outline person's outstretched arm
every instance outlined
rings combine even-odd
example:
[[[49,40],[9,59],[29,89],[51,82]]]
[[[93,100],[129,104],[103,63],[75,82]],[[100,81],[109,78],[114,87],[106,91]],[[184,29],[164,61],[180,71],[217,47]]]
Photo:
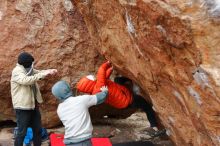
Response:
[[[97,101],[97,105],[103,103],[107,97],[108,95],[108,87],[107,86],[103,86],[99,89],[102,91],[96,94]]]
[[[49,70],[44,70],[31,76],[26,75],[26,73],[22,71],[19,71],[13,70],[12,75],[11,81],[14,82],[15,82],[22,85],[31,85],[35,83],[37,81],[44,78],[48,75],[51,74],[51,75],[56,73],[58,71],[54,69],[47,69]]]

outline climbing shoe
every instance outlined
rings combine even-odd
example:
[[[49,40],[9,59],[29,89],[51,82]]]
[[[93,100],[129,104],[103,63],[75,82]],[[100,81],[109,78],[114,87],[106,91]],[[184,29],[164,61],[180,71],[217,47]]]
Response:
[[[161,129],[163,130],[159,130],[155,131],[154,129],[154,132],[149,132],[149,134],[152,138],[166,135],[166,129]]]

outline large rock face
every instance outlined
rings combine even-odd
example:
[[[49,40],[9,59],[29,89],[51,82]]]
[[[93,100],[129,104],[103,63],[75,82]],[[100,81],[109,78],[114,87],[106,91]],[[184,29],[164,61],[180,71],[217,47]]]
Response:
[[[12,108],[12,104],[10,94],[10,80],[11,72],[17,61],[18,54],[22,51],[27,51],[33,54],[35,58],[35,65],[37,69],[58,68],[58,75],[40,82],[41,88],[45,103],[42,106],[42,121],[44,126],[51,127],[60,124],[60,121],[57,116],[56,112],[57,106],[57,102],[51,93],[51,86],[58,80],[63,79],[74,85],[82,76],[95,73],[98,67],[102,62],[104,58],[101,56],[95,48],[89,36],[85,23],[80,14],[73,6],[70,0],[46,0],[42,1],[36,0],[24,0],[10,1],[4,0],[0,2],[0,55],[0,107],[0,121],[5,120],[15,120],[14,112]],[[111,114],[115,112],[113,108],[103,106],[92,109],[92,117],[100,117],[107,114]],[[117,111],[119,116],[123,116],[127,114],[127,110]],[[129,114],[134,111],[129,110]]]
[[[68,81],[74,87],[75,83],[83,76],[96,73],[97,69],[104,59],[98,52],[88,33],[85,23],[81,15],[69,0],[46,0],[42,1],[36,0],[19,0],[17,1],[0,1],[0,62],[1,63],[0,70],[0,107],[0,121],[9,120],[15,120],[14,112],[12,108],[12,104],[10,94],[10,80],[11,72],[17,61],[18,54],[22,51],[27,51],[32,53],[35,58],[35,65],[37,69],[58,68],[58,75],[52,78],[48,78],[40,82],[41,88],[45,103],[41,105],[42,121],[44,126],[48,127],[52,127],[61,123],[57,116],[56,111],[58,103],[52,95],[51,90],[52,85],[58,80],[62,79]],[[133,109],[118,110],[108,106],[102,105],[98,107],[93,107],[91,110],[91,114],[93,118],[99,118],[105,115],[112,115],[120,117],[126,117],[133,113]]]
[[[220,5],[218,0],[211,1],[207,0],[194,1],[194,0],[129,0],[89,0],[85,1],[77,0],[72,0],[78,8],[83,16],[93,41],[97,44],[100,52],[114,64],[115,68],[138,83],[145,92],[149,94],[155,109],[159,116],[163,125],[167,128],[167,133],[178,146],[184,146],[193,145],[197,146],[214,145],[220,145],[220,92],[219,69],[220,39],[219,35],[220,25]]]
[[[18,54],[22,51],[27,51],[32,53],[35,58],[35,65],[37,69],[57,68],[59,72],[57,76],[45,80],[40,82],[41,88],[45,102],[42,106],[42,120],[45,126],[53,126],[59,124],[60,122],[56,114],[57,102],[51,94],[50,88],[58,79],[64,79],[71,83],[76,82],[81,76],[93,73],[100,63],[101,58],[100,58],[98,53],[93,46],[84,22],[81,17],[81,16],[73,7],[72,3],[68,0],[64,1],[60,0],[41,1],[37,0],[26,0],[10,1],[4,0],[0,2],[0,60],[1,64],[0,69],[0,106],[1,104],[0,113],[0,120],[11,119],[15,119],[12,107],[10,93],[10,78],[11,72],[17,61]]]
[[[30,52],[34,55],[36,62],[36,68],[40,69],[49,68],[58,68],[59,74],[53,78],[49,78],[41,82],[41,87],[44,98],[46,102],[42,106],[42,118],[44,125],[49,126],[57,125],[59,121],[56,115],[56,109],[57,103],[51,95],[50,90],[53,83],[62,78],[73,84],[82,76],[96,71],[98,66],[103,59],[99,54],[100,53],[113,63],[115,69],[132,79],[142,88],[145,93],[150,95],[151,100],[162,124],[166,127],[167,133],[178,146],[198,145],[205,146],[220,145],[220,68],[219,58],[220,50],[220,37],[219,39],[220,21],[220,5],[218,0],[181,0],[179,1],[173,0],[72,0],[74,6],[70,0],[24,0],[10,1],[2,0],[0,3],[0,70],[0,120],[9,119],[14,119],[10,95],[10,79],[11,71],[15,65],[18,54],[23,50]],[[95,113],[95,117],[97,112],[104,111],[99,109],[94,109]]]

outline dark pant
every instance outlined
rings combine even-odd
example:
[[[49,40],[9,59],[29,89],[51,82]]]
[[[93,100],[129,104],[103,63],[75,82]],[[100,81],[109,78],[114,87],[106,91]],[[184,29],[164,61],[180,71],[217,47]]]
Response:
[[[40,109],[28,110],[23,110],[17,109],[15,110],[16,114],[17,123],[18,131],[15,139],[14,146],[23,146],[23,141],[26,134],[27,128],[30,127],[32,128],[33,134],[33,142],[34,146],[41,146],[41,116],[39,110]]]
[[[153,127],[157,127],[157,121],[154,110],[152,109],[152,105],[145,100],[142,96],[135,94],[133,96],[133,103],[131,105],[132,108],[139,108],[143,110],[145,112],[150,123],[150,126]]]

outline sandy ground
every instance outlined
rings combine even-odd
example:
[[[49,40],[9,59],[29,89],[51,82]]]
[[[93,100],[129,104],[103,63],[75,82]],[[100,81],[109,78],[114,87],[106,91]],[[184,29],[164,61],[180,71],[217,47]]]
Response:
[[[173,145],[170,140],[166,136],[154,138],[152,139],[145,131],[148,126],[149,128],[149,124],[146,118],[146,117],[145,113],[139,112],[132,114],[131,116],[126,119],[111,119],[106,117],[102,119],[97,120],[93,120],[94,131],[93,136],[96,137],[109,137],[111,141],[113,144],[117,143],[133,141],[138,141],[142,140],[147,141],[147,140],[152,142],[157,146],[173,146]],[[13,136],[12,132],[13,127],[5,125],[3,126],[5,127],[0,127],[0,146],[13,146]],[[64,128],[62,127],[52,129],[48,129],[48,132],[60,133],[64,133]],[[49,140],[43,142],[42,146],[48,146],[49,144]]]

